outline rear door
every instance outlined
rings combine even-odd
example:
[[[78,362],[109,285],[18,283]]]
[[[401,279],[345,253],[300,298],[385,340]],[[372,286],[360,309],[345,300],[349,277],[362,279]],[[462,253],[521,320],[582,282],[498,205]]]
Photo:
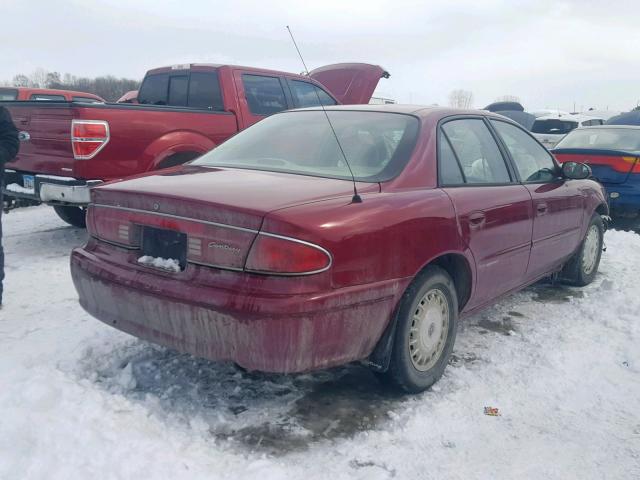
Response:
[[[270,115],[274,114],[292,107],[291,102],[285,92],[286,84],[284,78],[274,75],[270,75],[247,71],[238,70],[234,70],[234,78],[238,95],[238,99],[243,129]]]
[[[469,302],[469,309],[481,305],[521,285],[524,281],[529,258],[532,232],[532,205],[530,192],[517,182],[486,121],[480,117],[458,117],[442,123],[439,130],[439,184],[452,200],[463,239],[473,254],[477,273],[474,293]]]
[[[568,258],[576,249],[580,241],[584,210],[584,198],[579,188],[580,182],[562,178],[558,167],[550,153],[531,137],[528,132],[513,124],[498,120],[492,119],[491,123],[497,132],[509,154],[522,184],[531,193],[534,214],[531,256],[527,272],[527,279],[531,280],[549,272]]]
[[[370,100],[381,78],[389,78],[390,74],[383,68],[377,65],[361,63],[341,63],[318,68],[309,72],[309,76],[326,87],[339,102],[343,104],[367,104]]]

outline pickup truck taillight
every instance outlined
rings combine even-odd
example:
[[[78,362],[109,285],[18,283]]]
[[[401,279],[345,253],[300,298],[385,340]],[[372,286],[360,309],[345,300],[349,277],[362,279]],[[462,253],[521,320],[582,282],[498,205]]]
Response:
[[[96,120],[72,120],[71,136],[74,158],[78,160],[90,159],[96,156],[106,145],[109,141],[110,135],[108,122]]]
[[[245,267],[247,271],[258,273],[285,275],[304,275],[322,272],[330,267],[332,260],[329,252],[319,246],[299,240],[265,233],[260,233],[253,244],[248,256]]]

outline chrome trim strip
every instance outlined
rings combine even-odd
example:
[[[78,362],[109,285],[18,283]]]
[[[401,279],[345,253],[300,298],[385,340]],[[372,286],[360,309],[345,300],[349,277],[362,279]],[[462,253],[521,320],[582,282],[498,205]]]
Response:
[[[223,270],[226,270],[238,272],[243,272],[246,271],[242,268],[226,266],[223,266],[201,262],[191,260],[187,260],[187,263],[202,266],[216,268]]]
[[[322,247],[312,243],[294,238],[266,232],[258,232],[258,235],[262,235],[302,244],[314,248],[323,252],[329,258],[329,262],[327,266],[321,269],[308,272],[294,273],[287,273],[273,272],[253,270],[245,268],[244,271],[246,272],[265,275],[276,276],[305,276],[320,273],[328,270],[333,265],[333,258],[330,252]],[[246,259],[245,261],[245,267],[246,265]]]
[[[100,204],[90,203],[89,206],[96,208],[107,208],[153,215],[176,219],[189,221],[213,226],[257,234],[260,231],[243,227],[239,227],[220,223],[202,220],[176,215],[139,209]]]

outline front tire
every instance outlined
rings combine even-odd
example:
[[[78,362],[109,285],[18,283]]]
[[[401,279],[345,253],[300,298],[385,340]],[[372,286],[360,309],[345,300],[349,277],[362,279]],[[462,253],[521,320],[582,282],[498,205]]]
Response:
[[[79,228],[86,228],[86,209],[81,207],[69,206],[61,206],[57,205],[53,207],[57,215],[64,221],[70,225]]]
[[[595,212],[592,217],[583,240],[578,250],[565,266],[562,272],[562,278],[572,285],[579,286],[585,286],[592,282],[597,273],[601,257],[603,247],[604,225],[601,216]]]
[[[436,266],[429,266],[415,279],[403,296],[398,311],[397,324],[389,368],[386,372],[379,374],[384,382],[409,393],[419,393],[433,385],[442,375],[452,352],[458,325],[458,302],[454,284],[447,272]]]

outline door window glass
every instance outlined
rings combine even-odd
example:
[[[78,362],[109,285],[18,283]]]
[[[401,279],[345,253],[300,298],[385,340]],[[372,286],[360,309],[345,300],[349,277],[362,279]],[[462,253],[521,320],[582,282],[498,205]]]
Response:
[[[211,72],[195,72],[191,73],[190,79],[188,107],[222,111],[224,109],[217,71]]]
[[[557,177],[557,168],[551,156],[546,149],[520,128],[506,122],[491,120],[510,153],[520,177],[521,180],[527,182],[547,182],[552,180]]]
[[[462,119],[446,122],[442,128],[450,142],[462,168],[464,176],[468,184],[493,184],[510,183],[510,177],[502,155],[492,135],[482,119]]]
[[[175,106],[187,106],[187,100],[188,76],[173,76],[170,78],[169,89],[169,98],[168,105]]]
[[[158,74],[156,75],[150,75],[145,78],[138,95],[138,101],[140,104],[161,105],[166,105],[167,101],[169,77],[168,74]]]
[[[324,105],[335,105],[336,101],[332,98],[323,90],[308,82],[294,80],[289,82],[294,99],[294,102],[297,107],[308,107],[319,106],[320,102]]]
[[[460,167],[448,140],[443,134],[440,135],[439,144],[440,148],[438,157],[439,179],[439,183],[444,186],[457,185],[465,183]]]
[[[266,76],[252,75],[242,75],[242,79],[245,92],[246,99],[251,113],[257,115],[269,115],[287,109],[286,101],[284,91],[280,82],[279,78]]]

